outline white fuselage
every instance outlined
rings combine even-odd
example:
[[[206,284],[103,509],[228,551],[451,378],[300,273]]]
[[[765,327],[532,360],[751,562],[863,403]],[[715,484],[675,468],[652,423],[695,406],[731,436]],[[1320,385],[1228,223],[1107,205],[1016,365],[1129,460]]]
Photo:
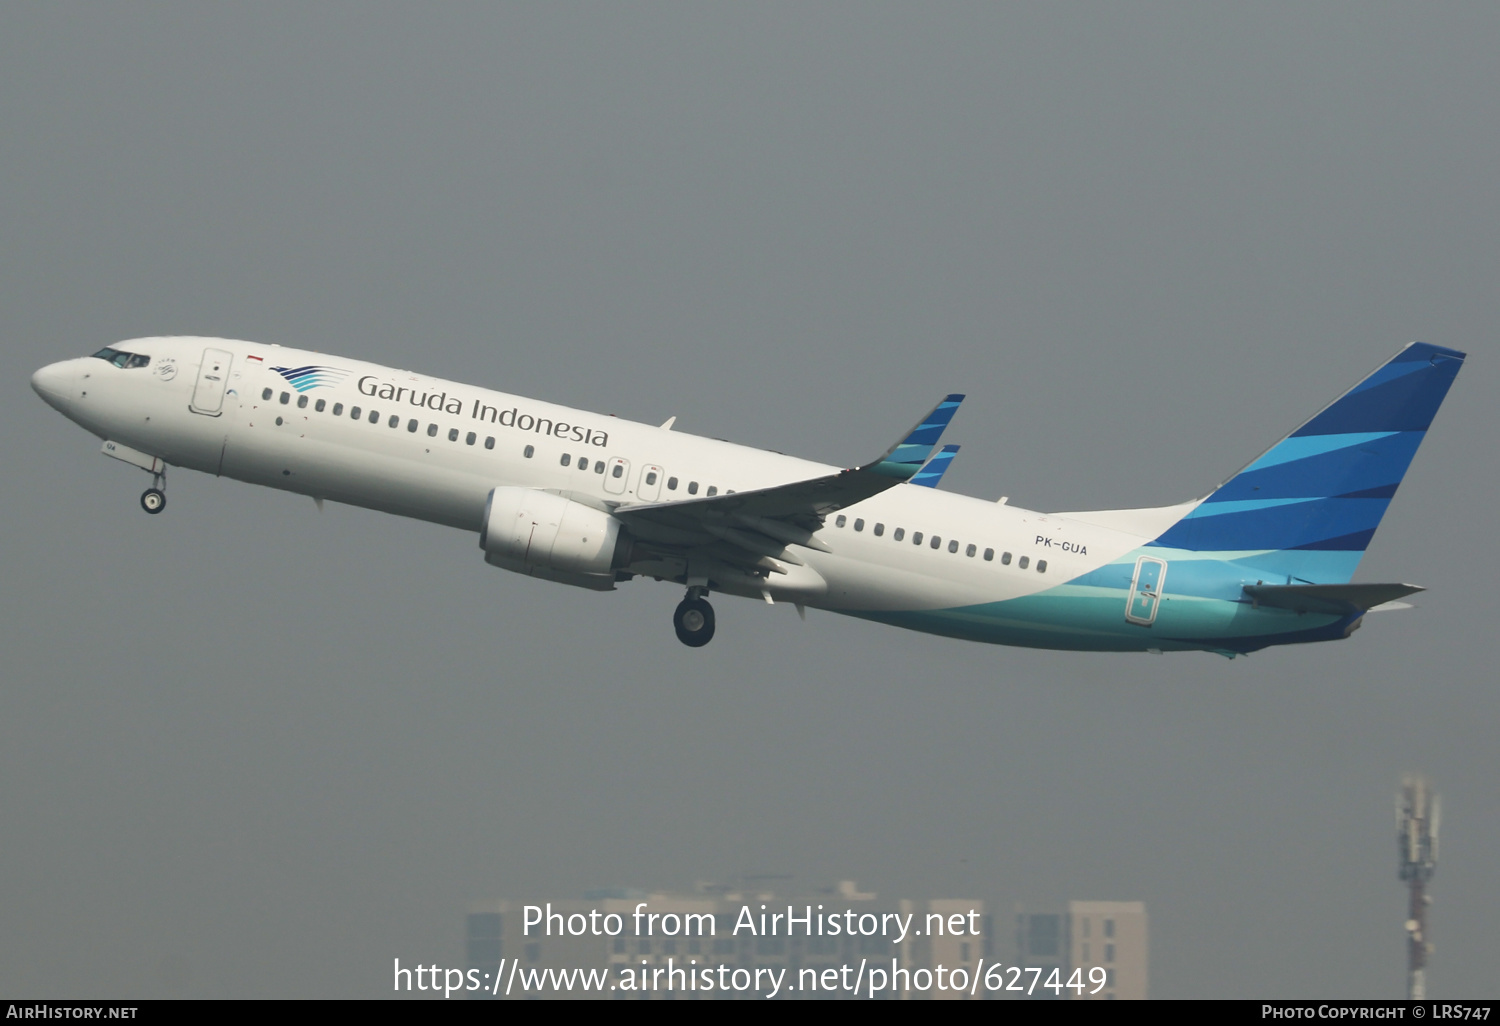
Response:
[[[326,354],[240,341],[194,338],[152,338],[120,344],[151,359],[150,366],[129,371],[90,357],[64,362],[38,372],[38,391],[70,418],[100,437],[194,470],[479,532],[488,493],[499,484],[549,490],[601,508],[753,489],[818,477],[838,469],[790,456]],[[1141,544],[1140,535],[922,487],[900,485],[832,516],[817,536],[829,551],[797,547],[805,568],[770,576],[763,587],[727,589],[851,612],[935,609],[1000,601],[1037,592],[1109,561]],[[298,390],[275,368],[336,367],[339,380]],[[227,354],[221,403],[202,400],[207,354]]]

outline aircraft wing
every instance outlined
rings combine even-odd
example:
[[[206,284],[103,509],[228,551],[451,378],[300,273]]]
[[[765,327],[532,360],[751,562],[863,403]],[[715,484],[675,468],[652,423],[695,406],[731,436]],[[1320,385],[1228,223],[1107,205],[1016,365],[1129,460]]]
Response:
[[[964,397],[956,394],[947,396],[900,441],[877,459],[859,467],[816,478],[757,489],[668,502],[621,505],[613,514],[643,535],[665,541],[677,535],[686,546],[695,535],[726,542],[748,552],[785,558],[784,545],[797,544],[820,549],[825,547],[812,536],[826,515],[864,500],[914,477],[926,462]]]

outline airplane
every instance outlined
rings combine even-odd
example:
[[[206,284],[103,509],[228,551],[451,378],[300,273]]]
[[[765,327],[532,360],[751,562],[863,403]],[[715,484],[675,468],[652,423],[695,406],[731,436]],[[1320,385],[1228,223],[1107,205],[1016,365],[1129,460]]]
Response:
[[[656,427],[326,354],[245,341],[197,337],[154,337],[128,341],[36,370],[32,387],[49,405],[104,441],[101,451],[153,475],[140,505],[154,515],[166,507],[165,468],[184,467],[327,500],[430,521],[477,534],[486,563],[533,577],[602,592],[642,576],[686,587],[672,619],[678,639],[696,649],[715,636],[711,592],[821,609],[943,636],[1006,645],[1081,651],[1207,651],[1232,658],[1271,646],[1346,638],[1372,609],[1404,607],[1399,599],[1424,589],[1406,583],[1351,583],[1356,568],[1466,354],[1414,342],[1203,498],[1156,508],[1041,513],[935,488],[956,446],[933,452],[964,396],[949,395],[878,459],[846,469],[673,430],[675,417]]]

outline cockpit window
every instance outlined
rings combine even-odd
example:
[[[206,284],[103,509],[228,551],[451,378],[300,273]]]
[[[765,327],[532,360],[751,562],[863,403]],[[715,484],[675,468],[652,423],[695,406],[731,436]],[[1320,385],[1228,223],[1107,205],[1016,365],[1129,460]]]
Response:
[[[125,369],[143,368],[150,364],[150,357],[142,354],[134,354],[107,347],[93,354],[96,358],[103,359],[117,367]]]

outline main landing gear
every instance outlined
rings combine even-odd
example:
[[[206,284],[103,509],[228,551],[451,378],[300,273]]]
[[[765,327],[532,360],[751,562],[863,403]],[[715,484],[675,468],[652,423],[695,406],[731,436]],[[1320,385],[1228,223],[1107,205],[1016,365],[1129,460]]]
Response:
[[[706,645],[713,637],[715,630],[715,615],[712,607],[702,596],[708,592],[706,588],[694,586],[688,589],[687,597],[676,607],[673,618],[674,627],[678,638],[685,645],[696,648]]]
[[[160,472],[153,474],[153,485],[142,493],[140,501],[142,507],[148,514],[158,514],[164,509],[166,503],[164,467]]]

